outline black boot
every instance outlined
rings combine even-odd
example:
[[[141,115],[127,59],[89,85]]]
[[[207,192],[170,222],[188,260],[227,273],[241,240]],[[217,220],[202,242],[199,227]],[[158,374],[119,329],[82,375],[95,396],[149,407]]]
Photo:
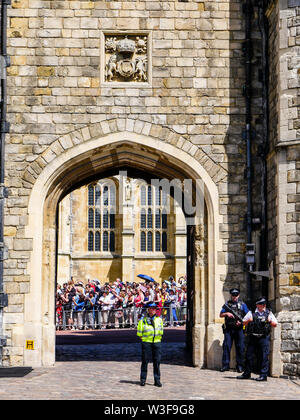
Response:
[[[244,373],[240,376],[235,377],[238,379],[249,379],[251,378],[251,374],[249,373]]]
[[[267,377],[263,375],[260,375],[257,379],[256,377],[256,381],[267,381]]]

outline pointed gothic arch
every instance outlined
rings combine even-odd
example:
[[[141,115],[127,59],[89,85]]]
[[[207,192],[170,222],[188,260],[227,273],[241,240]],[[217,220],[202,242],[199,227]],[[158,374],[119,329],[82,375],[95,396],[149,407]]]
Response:
[[[220,275],[225,273],[224,266],[218,265],[217,256],[222,247],[219,238],[219,225],[222,221],[218,208],[218,191],[216,183],[197,159],[187,152],[169,143],[146,135],[123,131],[96,137],[68,148],[48,162],[34,181],[28,205],[28,224],[25,230],[26,238],[32,238],[32,248],[28,272],[30,279],[30,292],[26,295],[24,328],[16,328],[16,335],[33,338],[37,344],[34,352],[24,355],[24,365],[45,366],[53,365],[55,361],[54,286],[56,261],[55,255],[56,215],[57,205],[61,197],[69,192],[78,181],[98,176],[105,170],[127,166],[164,177],[188,177],[194,180],[201,179],[204,185],[204,197],[207,210],[207,225],[203,230],[203,220],[197,221],[193,234],[195,261],[194,265],[193,320],[191,341],[193,349],[193,362],[195,366],[217,367],[220,362],[220,354],[211,351],[221,340],[221,329],[218,323],[218,310],[223,297]],[[204,229],[207,233],[207,263],[204,262]]]

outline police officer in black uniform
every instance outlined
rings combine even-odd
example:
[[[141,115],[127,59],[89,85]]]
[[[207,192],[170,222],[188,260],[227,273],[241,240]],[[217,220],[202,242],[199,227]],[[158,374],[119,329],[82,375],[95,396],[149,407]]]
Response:
[[[267,381],[267,377],[269,370],[270,335],[272,327],[277,327],[277,320],[271,311],[266,308],[266,299],[262,297],[256,301],[256,309],[253,314],[250,310],[244,318],[244,324],[247,325],[247,335],[249,335],[249,341],[246,354],[245,369],[242,375],[236,378],[241,379],[247,379],[251,378],[251,373],[253,370],[253,364],[255,353],[257,349],[261,352],[261,357],[260,376],[255,380],[260,381]]]
[[[220,372],[228,371],[230,364],[230,354],[233,342],[235,342],[236,354],[236,368],[239,373],[243,372],[244,345],[243,318],[249,311],[247,306],[240,298],[240,291],[237,287],[230,290],[231,299],[221,308],[220,317],[225,317],[225,326],[223,325],[224,338],[223,345],[222,367]],[[234,314],[239,315],[238,318]],[[234,315],[231,311],[233,309]]]

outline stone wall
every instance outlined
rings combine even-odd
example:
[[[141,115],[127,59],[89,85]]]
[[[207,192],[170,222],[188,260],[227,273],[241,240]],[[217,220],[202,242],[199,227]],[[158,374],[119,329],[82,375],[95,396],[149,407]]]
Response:
[[[285,244],[286,252],[281,258],[286,258],[285,265],[281,259],[279,269],[279,283],[280,305],[281,312],[278,317],[281,323],[281,346],[283,365],[283,373],[292,376],[300,376],[300,241],[300,209],[299,205],[300,191],[300,180],[299,176],[300,160],[300,145],[287,148],[288,149],[280,154],[285,156],[287,170],[285,174],[281,175],[286,177],[286,186],[287,194],[284,196],[287,202],[288,210],[284,216],[285,218],[286,233],[282,238]]]
[[[279,89],[279,107],[280,111],[279,118],[279,128],[280,132],[279,143],[299,140],[300,135],[299,126],[299,96],[297,90],[299,88],[300,66],[300,57],[299,53],[300,49],[299,34],[300,11],[299,7],[289,6],[288,0],[281,0],[279,3],[280,7],[279,22],[279,73],[280,80]]]
[[[276,298],[276,309],[278,314],[281,344],[280,349],[283,364],[282,373],[292,376],[299,376],[300,370],[299,358],[300,344],[299,332],[300,324],[300,301],[299,228],[299,176],[298,172],[300,155],[299,106],[298,92],[299,86],[299,70],[300,66],[299,57],[299,15],[300,9],[292,5],[290,1],[272,2],[269,10],[270,34],[269,44],[270,70],[270,149],[268,166],[269,222],[270,251],[269,258],[272,263],[274,279],[270,282],[272,295]]]
[[[232,286],[239,286],[244,298],[246,294],[244,258],[246,237],[245,230],[245,217],[247,204],[245,172],[246,152],[242,132],[245,126],[245,99],[243,95],[244,73],[242,47],[244,36],[242,5],[239,0],[195,2],[163,1],[63,1],[15,0],[9,10],[8,35],[8,53],[11,57],[11,66],[8,70],[8,117],[12,128],[6,139],[6,184],[9,190],[5,216],[5,243],[8,249],[8,258],[5,262],[5,291],[9,297],[9,306],[4,310],[8,345],[5,351],[5,363],[14,365],[24,363],[24,343],[14,338],[11,330],[24,326],[24,303],[30,290],[29,261],[33,237],[27,237],[25,231],[28,221],[28,201],[32,189],[43,170],[65,152],[85,142],[123,131],[144,135],[172,145],[197,159],[217,186],[219,193],[218,210],[222,220],[215,228],[220,238],[216,264],[219,268],[226,266],[226,273],[218,268],[224,295],[217,298],[219,304]],[[280,106],[287,114],[279,114],[280,141],[295,140],[297,132],[296,100],[294,95],[286,97],[274,87],[272,91],[272,125],[277,117],[276,100],[280,95],[284,100]],[[259,81],[260,60],[259,45],[259,32],[254,22],[253,99],[253,124],[256,128],[253,150],[256,157],[260,141],[261,85]],[[274,149],[269,161],[277,191],[269,200],[272,211],[272,255],[276,258],[279,238],[282,234],[278,227],[278,190],[282,175],[277,162],[278,158]],[[137,44],[137,38],[147,38],[145,73],[138,73],[138,60],[134,66],[130,51],[134,46],[111,46],[108,52],[105,41],[109,37],[125,40],[126,36]],[[289,31],[288,42],[281,48],[284,55],[289,48],[298,48],[296,12],[289,11],[282,14],[283,30]],[[254,159],[254,217],[259,216],[261,209],[259,184],[261,166],[258,157]],[[288,55],[285,67],[280,67],[280,77],[286,73],[288,87],[295,90],[295,53]],[[281,282],[291,273],[278,262],[274,260]],[[108,69],[118,77],[108,77],[107,66],[115,47],[119,54],[112,59]],[[212,304],[211,323],[217,320],[219,309]],[[275,146],[278,127],[274,122],[272,140]],[[274,28],[271,42],[277,46],[276,33]],[[290,162],[289,170],[297,170],[296,162]],[[277,81],[272,70],[272,85],[276,85]],[[260,287],[259,281],[254,292],[259,295]],[[213,297],[209,296],[206,300],[211,304]],[[274,17],[274,27],[279,25]],[[203,296],[210,295],[207,289]],[[296,231],[288,234],[296,236]],[[272,68],[277,68],[279,61]]]
[[[223,276],[225,292],[233,285],[239,286],[245,296],[243,265],[245,245],[244,217],[246,212],[245,145],[241,135],[244,125],[244,100],[241,87],[244,81],[244,72],[241,64],[243,32],[240,1],[209,2],[159,2],[51,1],[25,0],[13,2],[9,9],[8,30],[8,53],[11,57],[11,66],[8,70],[8,90],[9,94],[8,117],[12,127],[6,144],[6,184],[9,189],[9,197],[6,202],[5,231],[9,257],[5,263],[5,291],[10,296],[5,320],[9,337],[10,325],[23,324],[24,298],[29,289],[30,279],[27,273],[29,255],[32,248],[32,239],[24,237],[24,230],[27,223],[27,208],[30,192],[38,176],[45,167],[65,150],[85,140],[88,132],[94,137],[105,134],[122,126],[130,131],[134,129],[173,144],[195,156],[219,186],[220,198],[220,212],[224,220],[219,229],[223,247],[218,256],[219,264],[227,264],[229,276]],[[132,79],[127,86],[103,82],[104,52],[100,37],[110,31],[151,36],[151,64],[151,78],[146,85]],[[10,362],[21,362],[23,349],[13,355]]]
[[[283,141],[287,147],[285,152],[281,151],[280,155],[286,159],[286,174],[282,174],[286,179],[287,186],[286,193],[287,210],[285,216],[286,229],[282,240],[286,242],[286,255],[285,268],[280,266],[279,280],[281,297],[280,301],[282,311],[279,317],[282,328],[281,340],[282,340],[281,348],[283,359],[283,373],[295,376],[300,376],[300,246],[299,242],[300,225],[299,221],[300,179],[299,175],[300,149],[300,117],[299,98],[300,76],[300,44],[299,40],[300,8],[290,6],[290,2],[281,2],[280,19],[280,94],[280,131],[279,146]]]

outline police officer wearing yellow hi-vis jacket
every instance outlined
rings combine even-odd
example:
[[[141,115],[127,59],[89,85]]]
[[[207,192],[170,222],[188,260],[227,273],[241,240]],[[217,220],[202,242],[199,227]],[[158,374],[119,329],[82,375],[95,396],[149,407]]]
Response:
[[[141,318],[138,324],[137,331],[137,336],[141,338],[142,342],[142,360],[140,376],[140,385],[145,386],[147,375],[147,370],[148,364],[151,359],[151,354],[153,361],[153,369],[155,386],[161,387],[162,385],[160,381],[160,371],[161,349],[161,341],[163,333],[163,323],[162,318],[156,316],[156,309],[157,307],[155,303],[149,303],[147,306],[147,315]]]

